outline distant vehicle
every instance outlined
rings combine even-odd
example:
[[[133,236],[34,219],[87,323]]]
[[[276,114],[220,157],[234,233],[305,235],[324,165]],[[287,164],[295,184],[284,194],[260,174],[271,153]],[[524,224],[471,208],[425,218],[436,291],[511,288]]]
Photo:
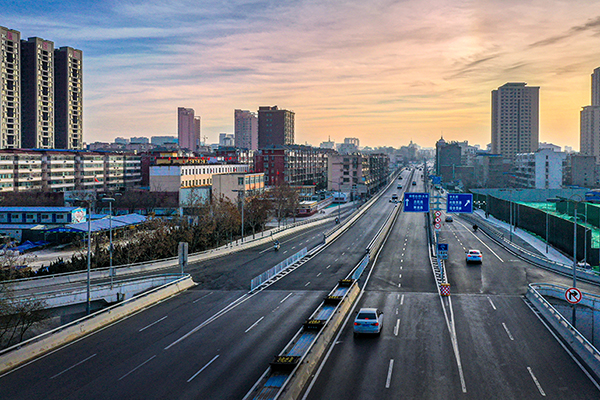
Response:
[[[280,247],[280,245],[279,241],[275,241],[274,244],[274,251],[279,251]]]
[[[446,215],[445,222],[453,222],[453,217],[448,215],[447,217]]]
[[[400,185],[397,185],[397,189],[402,189],[402,185],[398,184]]]
[[[474,224],[472,227],[473,231],[476,232],[477,232],[478,228],[478,225]]]
[[[354,322],[354,334],[355,338],[359,334],[371,334],[380,335],[382,327],[383,321],[383,312],[376,308],[361,308],[358,312]]]
[[[482,263],[482,253],[478,250],[472,249],[467,252],[466,257],[466,262],[469,263]]]
[[[414,186],[416,186],[416,181],[413,181],[412,184]]]
[[[403,180],[403,177],[401,176],[400,175],[398,179],[400,180]]]
[[[395,203],[398,202],[398,195],[395,193],[393,193],[391,198],[390,201],[391,202]]]

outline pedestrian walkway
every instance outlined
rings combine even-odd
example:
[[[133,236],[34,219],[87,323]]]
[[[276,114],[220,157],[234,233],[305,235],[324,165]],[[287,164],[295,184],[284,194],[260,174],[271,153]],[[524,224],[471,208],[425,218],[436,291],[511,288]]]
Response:
[[[556,249],[549,245],[547,247],[545,241],[520,228],[516,228],[512,234],[522,240],[538,252],[541,256],[553,261],[568,265],[573,265],[573,260],[566,256]],[[504,234],[506,238],[510,237],[510,224],[500,220],[490,215],[486,219],[484,210],[477,210],[473,213],[498,229]],[[546,248],[548,248],[548,252],[546,252]]]

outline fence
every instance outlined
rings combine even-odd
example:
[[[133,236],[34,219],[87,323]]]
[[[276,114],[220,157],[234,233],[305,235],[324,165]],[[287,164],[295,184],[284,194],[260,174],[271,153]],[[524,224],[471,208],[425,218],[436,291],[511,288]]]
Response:
[[[307,248],[305,247],[297,253],[289,257],[270,269],[259,275],[251,280],[251,286],[250,290],[252,291],[278,274],[285,269],[290,266],[303,257],[307,254]]]

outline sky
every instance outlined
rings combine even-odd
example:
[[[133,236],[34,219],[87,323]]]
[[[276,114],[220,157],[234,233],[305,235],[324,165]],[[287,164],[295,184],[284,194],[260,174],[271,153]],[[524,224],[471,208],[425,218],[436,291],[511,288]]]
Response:
[[[202,117],[202,133],[210,144],[218,141],[218,133],[233,133],[233,115],[236,108],[256,111],[259,106],[275,105],[295,112],[295,143],[316,145],[328,139],[341,143],[345,137],[359,137],[361,146],[402,146],[412,141],[424,147],[432,147],[442,134],[445,140],[464,140],[484,146],[490,142],[490,91],[508,82],[521,82],[540,87],[540,140],[579,149],[579,111],[590,102],[590,75],[600,64],[600,3],[596,0],[563,1],[551,0],[452,0],[363,1],[347,0],[210,0],[109,0],[4,0],[0,5],[0,25],[20,31],[23,39],[35,36],[54,41],[55,47],[70,46],[84,51],[84,141],[113,141],[115,137],[177,135],[177,107],[191,107]]]

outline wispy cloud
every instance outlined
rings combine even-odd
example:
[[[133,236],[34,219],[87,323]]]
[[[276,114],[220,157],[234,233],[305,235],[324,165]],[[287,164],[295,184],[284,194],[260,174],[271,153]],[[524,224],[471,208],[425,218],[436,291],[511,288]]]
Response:
[[[482,144],[489,142],[489,91],[508,81],[522,81],[542,87],[541,139],[578,146],[578,109],[589,100],[589,73],[600,64],[598,53],[600,21],[600,4],[593,0],[574,3],[557,0],[506,0],[502,2],[458,2],[450,0],[380,0],[364,1],[268,0],[174,1],[123,0],[119,1],[65,0],[59,4],[26,0],[0,5],[0,24],[22,31],[24,37],[39,36],[84,50],[85,140],[111,140],[116,136],[175,134],[177,106],[193,107],[202,116],[203,132],[215,141],[219,132],[233,130],[233,108],[257,109],[259,105],[276,105],[296,111],[297,141],[317,144],[328,136],[339,141],[348,136],[359,137],[364,145],[400,145],[415,137],[421,145],[432,145],[442,129],[449,139],[465,139]]]

